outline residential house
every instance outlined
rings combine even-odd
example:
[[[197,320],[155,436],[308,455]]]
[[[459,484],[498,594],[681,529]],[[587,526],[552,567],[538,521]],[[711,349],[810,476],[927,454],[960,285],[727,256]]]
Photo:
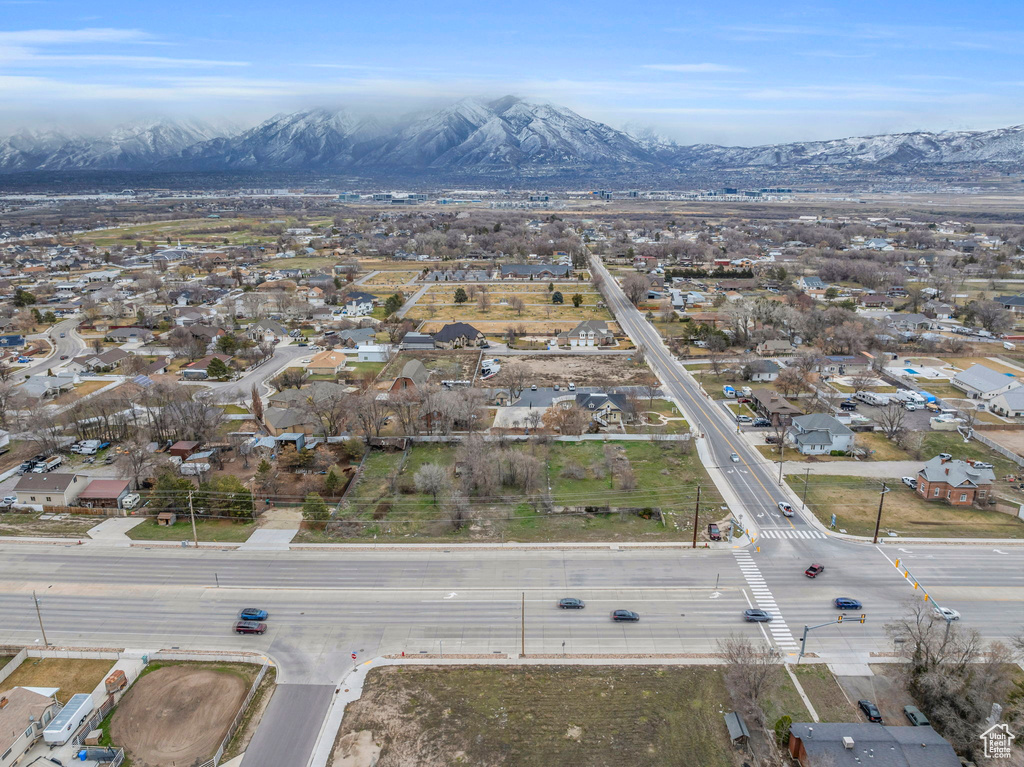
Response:
[[[615,393],[578,393],[575,397],[576,404],[592,415],[593,420],[602,426],[621,425],[633,420],[632,409],[628,406],[626,395]]]
[[[365,328],[352,328],[339,331],[332,337],[343,346],[352,347],[375,343],[377,331],[371,327]],[[430,342],[429,348],[433,349],[433,340],[429,336],[425,336]]]
[[[815,413],[793,418],[786,436],[789,442],[793,443],[802,455],[826,455],[836,451],[851,452],[854,446],[854,433],[833,416],[821,413]]]
[[[133,327],[123,327],[121,328],[114,328],[107,332],[105,336],[106,340],[120,342],[147,342],[153,339],[153,332],[145,328]]]
[[[571,276],[571,266],[552,264],[505,264],[500,267],[500,279],[535,280],[552,280]]]
[[[963,391],[972,399],[990,400],[998,395],[1021,386],[1021,381],[1012,375],[999,372],[991,369],[982,364],[975,364],[970,367],[955,374],[951,382],[953,386]]]
[[[323,431],[323,427],[317,419],[301,409],[293,408],[285,408],[269,407],[264,412],[264,425],[271,436],[277,437],[287,433],[298,433],[308,435],[312,435]]]
[[[756,412],[772,421],[772,424],[785,426],[789,424],[793,416],[800,415],[802,411],[779,394],[773,390],[765,388],[753,389],[750,398]]]
[[[74,358],[67,368],[70,372],[109,372],[133,355],[119,348],[114,348],[98,354],[87,354]]]
[[[422,388],[426,383],[429,377],[429,372],[420,360],[414,359],[407,362],[404,366],[400,374],[389,388],[389,391],[393,392],[410,388],[415,389]]]
[[[787,355],[792,354],[795,348],[791,342],[787,340],[765,340],[758,344],[755,349],[756,353],[761,356],[770,356]]]
[[[862,294],[858,299],[858,303],[865,308],[871,308],[892,307],[894,304],[894,300],[891,296],[874,293]]]
[[[208,325],[196,324],[191,326],[187,327],[188,332],[196,339],[205,343],[208,350],[212,350],[218,338],[226,334],[226,331],[221,328]]]
[[[992,299],[999,304],[1005,309],[1013,312],[1016,314],[1020,314],[1024,313],[1024,294],[1018,294],[1020,295],[998,296]]]
[[[37,688],[15,687],[0,693],[0,767],[11,767],[20,762],[27,752],[40,738],[43,731],[61,708],[55,697],[59,688]]]
[[[325,350],[312,357],[309,363],[305,365],[306,370],[312,375],[325,375],[336,376],[345,366],[347,358],[345,353],[341,351],[331,350]]]
[[[851,723],[808,723],[792,723],[789,730],[788,749],[791,756],[802,767],[863,767],[872,763],[880,767],[961,767],[961,761],[950,744],[930,726],[888,726],[878,723],[861,722]]]
[[[954,310],[952,306],[940,301],[932,299],[926,302],[923,306],[923,312],[926,316],[931,317],[937,320],[950,320],[953,316]]]
[[[993,483],[995,479],[993,470],[977,468],[970,463],[957,459],[946,459],[936,455],[918,471],[916,492],[923,500],[945,500],[949,505],[968,506],[987,503],[992,496]]]
[[[588,320],[582,322],[572,330],[559,334],[557,338],[559,345],[568,345],[573,347],[582,346],[587,347],[609,345],[614,343],[614,334],[608,329],[606,321],[594,320]]]
[[[121,508],[124,498],[130,493],[130,484],[128,480],[110,479],[93,479],[78,496],[76,505],[91,508]]]
[[[882,238],[872,238],[864,242],[864,249],[876,250],[881,251],[890,252],[895,250],[894,246],[887,240]]]
[[[771,360],[763,359],[765,360],[754,360],[744,367],[744,376],[749,375],[749,381],[754,382],[771,382],[778,378],[781,368],[777,363]]]
[[[268,398],[267,403],[272,407],[285,409],[292,408],[297,408],[306,403],[311,399],[315,401],[324,398],[341,396],[349,393],[349,387],[337,383],[326,381],[314,381],[309,383],[301,389],[290,388],[274,394]]]
[[[988,409],[997,414],[1005,417],[1018,418],[1024,417],[1024,386],[1011,389],[995,396],[989,400],[987,405]]]
[[[829,286],[820,277],[814,276],[801,276],[796,283],[797,287],[805,291],[812,290],[826,290]]]
[[[352,291],[343,296],[343,305],[342,314],[345,316],[366,316],[372,313],[376,299],[372,294],[356,291]]]
[[[448,323],[437,332],[433,334],[434,345],[439,348],[446,349],[453,349],[479,345],[485,341],[483,333],[467,323],[462,322]]]
[[[63,373],[56,376],[36,375],[31,376],[18,388],[18,392],[31,399],[40,400],[56,397],[63,393],[72,389],[77,381],[77,376],[72,373],[65,374]]]
[[[6,335],[0,335],[0,349],[10,349],[23,348],[26,344],[26,339],[21,334],[10,334]]]
[[[897,330],[905,331],[930,330],[932,325],[932,319],[923,314],[907,314],[896,313],[887,315],[886,319],[889,326]]]
[[[181,372],[183,378],[189,380],[203,380],[208,378],[208,367],[214,359],[218,359],[230,367],[231,356],[223,354],[211,354],[184,367]]]
[[[871,360],[860,355],[826,355],[816,359],[815,371],[827,375],[854,376],[867,372],[871,366]]]
[[[27,473],[21,476],[14,488],[19,504],[66,506],[72,506],[89,481],[87,477],[72,473],[47,472],[39,474]]]
[[[262,319],[258,321],[250,324],[246,329],[245,334],[248,339],[256,343],[261,343],[264,341],[271,341],[275,343],[288,338],[288,331],[282,324],[276,321],[268,319]]]

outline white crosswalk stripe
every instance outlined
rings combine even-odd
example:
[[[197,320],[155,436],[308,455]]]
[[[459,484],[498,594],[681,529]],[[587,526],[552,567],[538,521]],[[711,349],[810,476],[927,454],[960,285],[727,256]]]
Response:
[[[823,533],[816,530],[796,530],[774,529],[762,529],[761,533],[761,537],[772,539],[823,539],[828,537]]]
[[[772,638],[780,648],[787,650],[795,649],[797,645],[788,626],[782,616],[774,599],[750,553],[746,551],[733,551],[737,563],[747,583],[754,600],[758,607],[770,613],[775,619],[766,625]]]

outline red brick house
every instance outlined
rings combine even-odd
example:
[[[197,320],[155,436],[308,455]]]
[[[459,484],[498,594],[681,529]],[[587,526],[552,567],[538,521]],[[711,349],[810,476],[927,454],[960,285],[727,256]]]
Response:
[[[966,506],[985,504],[990,501],[995,476],[991,469],[979,468],[963,460],[956,460],[935,456],[918,472],[916,492],[923,500],[934,501],[941,500],[951,505]]]

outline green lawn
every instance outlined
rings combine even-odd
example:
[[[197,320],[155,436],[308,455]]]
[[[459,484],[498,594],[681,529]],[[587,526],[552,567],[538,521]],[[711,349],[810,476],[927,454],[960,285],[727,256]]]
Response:
[[[233,543],[246,541],[256,528],[256,524],[252,522],[236,522],[229,520],[196,519],[196,532],[200,541]],[[179,519],[173,526],[159,526],[154,519],[149,519],[128,531],[127,536],[133,540],[176,541],[193,539],[192,525],[187,517],[183,520]]]
[[[924,501],[897,479],[886,481],[889,490],[884,501],[880,535],[885,536],[889,530],[905,537],[994,538],[1024,538],[1024,522],[1008,514],[971,508],[953,507],[939,501]],[[806,499],[809,507],[825,525],[829,524],[832,512],[837,516],[836,530],[845,529],[850,535],[873,536],[880,498],[881,480],[835,475],[817,475],[811,477],[807,487]],[[786,479],[799,496],[804,494],[804,476],[790,474]]]
[[[240,415],[250,413],[249,409],[238,405],[229,404],[221,407],[226,415]]]

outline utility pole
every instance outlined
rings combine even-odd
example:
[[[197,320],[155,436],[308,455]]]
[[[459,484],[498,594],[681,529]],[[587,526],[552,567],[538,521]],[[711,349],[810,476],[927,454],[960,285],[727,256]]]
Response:
[[[810,467],[805,470],[805,481],[802,499],[801,498],[802,506],[802,510],[806,510],[806,498],[808,486],[809,475]]]
[[[521,607],[521,657],[525,657],[525,592],[522,592]]]
[[[198,548],[198,540],[195,519],[193,503],[193,491],[190,489],[188,496],[190,515],[195,547]]]
[[[883,481],[881,491],[875,530],[873,540],[873,544],[877,544],[878,538],[885,494],[890,491],[889,490]]]
[[[36,596],[35,590],[32,591],[35,606],[39,623],[43,638],[45,648],[49,647],[41,616],[40,601]]]
[[[695,509],[694,526],[692,548],[696,548],[697,542],[698,527],[701,489],[699,483],[697,486],[697,492]]]

